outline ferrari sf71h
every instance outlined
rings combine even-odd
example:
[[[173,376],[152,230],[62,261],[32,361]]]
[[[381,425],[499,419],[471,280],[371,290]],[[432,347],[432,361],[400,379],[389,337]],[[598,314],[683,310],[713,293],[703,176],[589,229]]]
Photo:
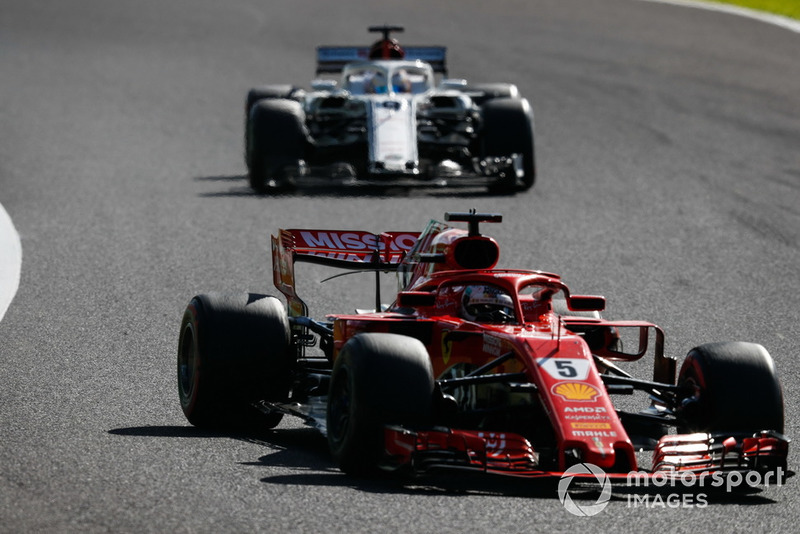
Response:
[[[287,415],[299,417],[325,434],[334,459],[345,472],[360,473],[381,469],[419,473],[442,468],[472,470],[523,477],[557,476],[577,463],[593,463],[613,477],[643,471],[655,476],[726,472],[778,472],[785,469],[789,440],[783,436],[784,416],[782,392],[771,357],[762,345],[744,342],[707,343],[691,349],[678,370],[676,359],[664,354],[664,331],[653,323],[634,320],[614,321],[603,318],[605,297],[573,294],[559,275],[535,270],[498,269],[498,242],[480,232],[480,223],[501,221],[499,214],[447,213],[444,222],[431,221],[423,232],[372,232],[344,230],[285,229],[272,238],[274,284],[285,300],[257,293],[199,295],[192,299],[182,320],[177,363],[181,407],[191,424],[209,428],[273,428]],[[343,269],[397,273],[400,288],[391,305],[382,306],[378,295],[373,309],[313,319],[295,289],[295,262],[309,262]],[[624,369],[652,357],[652,377],[636,378]],[[645,400],[639,408],[627,409],[637,394]],[[457,221],[467,222],[467,230],[450,225]]]

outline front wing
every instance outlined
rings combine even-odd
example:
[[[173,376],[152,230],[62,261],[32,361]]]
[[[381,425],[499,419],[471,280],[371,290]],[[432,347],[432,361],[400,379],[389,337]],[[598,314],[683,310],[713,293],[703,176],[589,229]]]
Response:
[[[408,468],[419,474],[439,469],[455,469],[531,479],[558,478],[564,476],[564,471],[541,468],[538,455],[528,440],[519,434],[445,429],[413,431],[395,426],[387,426],[384,431],[387,462],[384,467],[390,470]],[[652,470],[605,474],[615,483],[638,485],[644,480],[668,481],[679,484],[723,472],[777,472],[778,480],[787,475],[786,466],[789,441],[782,435],[772,432],[763,432],[739,439],[732,436],[725,438],[704,433],[663,436],[656,446]],[[591,474],[573,476],[592,478]]]

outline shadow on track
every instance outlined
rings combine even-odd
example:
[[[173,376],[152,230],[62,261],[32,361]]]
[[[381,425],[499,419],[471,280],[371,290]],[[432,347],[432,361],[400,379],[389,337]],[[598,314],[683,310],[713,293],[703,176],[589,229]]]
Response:
[[[412,197],[497,198],[511,197],[521,193],[488,191],[485,186],[458,186],[418,184],[414,185],[398,185],[388,183],[384,185],[374,184],[347,183],[333,179],[307,178],[300,179],[293,188],[276,189],[274,192],[262,194],[255,192],[247,183],[247,175],[218,175],[195,177],[194,181],[227,184],[233,184],[224,191],[200,193],[199,197],[236,197],[249,196],[269,198],[276,198],[288,196],[305,197]]]
[[[240,465],[256,467],[285,468],[286,474],[261,478],[262,483],[284,485],[346,487],[375,494],[399,494],[420,495],[429,494],[517,496],[522,497],[557,498],[555,482],[522,480],[471,474],[436,473],[413,477],[390,473],[381,473],[368,477],[356,477],[345,474],[338,469],[329,455],[327,441],[317,430],[310,428],[281,428],[249,433],[218,432],[200,429],[190,426],[147,426],[110,429],[109,434],[122,437],[191,438],[199,439],[220,438],[235,439],[263,446],[271,451],[251,462],[244,462]]]
[[[415,476],[392,473],[381,473],[368,477],[354,477],[340,471],[330,457],[326,439],[317,430],[310,428],[284,428],[245,433],[219,432],[199,429],[194,426],[147,426],[112,429],[107,432],[115,436],[170,438],[223,438],[240,440],[262,446],[272,451],[255,460],[240,464],[255,467],[285,468],[289,473],[261,478],[262,483],[300,486],[345,487],[376,494],[435,495],[474,495],[550,499],[559,499],[557,490],[559,479],[525,479],[455,471],[438,471]],[[630,487],[614,484],[610,502],[634,508],[675,508],[676,499],[701,503],[705,506],[734,505],[769,505],[778,502],[765,495],[760,495],[764,490],[758,487],[729,492],[722,488],[643,487]],[[569,495],[574,500],[590,504],[595,503],[600,495],[600,484],[584,483],[577,487],[570,486]]]

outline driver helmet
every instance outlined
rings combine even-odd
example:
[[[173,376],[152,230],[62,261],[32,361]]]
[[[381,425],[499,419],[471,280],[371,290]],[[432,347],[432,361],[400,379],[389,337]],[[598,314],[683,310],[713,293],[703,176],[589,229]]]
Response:
[[[367,93],[378,94],[386,93],[387,89],[386,80],[385,74],[381,71],[376,71],[367,75],[366,87]]]
[[[392,75],[392,85],[394,93],[407,93],[411,92],[411,83],[408,75],[405,69],[400,69]]]
[[[513,301],[510,295],[498,287],[487,285],[471,285],[466,287],[462,295],[461,310],[462,317],[472,321],[505,322],[510,321],[514,316]]]
[[[370,60],[381,59],[401,59],[405,57],[405,52],[396,39],[382,39],[375,42],[370,48],[368,56]]]

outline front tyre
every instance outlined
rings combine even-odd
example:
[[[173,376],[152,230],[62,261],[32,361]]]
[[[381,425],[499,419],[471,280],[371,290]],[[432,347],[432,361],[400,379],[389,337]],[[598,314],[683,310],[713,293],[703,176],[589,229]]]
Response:
[[[738,434],[772,430],[782,433],[784,429],[784,411],[782,390],[775,371],[773,360],[765,348],[759,344],[740,342],[724,342],[700,345],[689,352],[679,372],[678,384],[688,393],[680,409],[683,431]]]
[[[251,187],[257,192],[264,193],[273,188],[290,187],[292,174],[301,167],[311,145],[308,131],[305,125],[305,115],[301,103],[287,99],[265,99],[255,103],[250,112],[249,131],[247,136],[249,165],[249,179]]]
[[[360,475],[374,471],[384,452],[384,425],[391,424],[412,426],[426,424],[430,421],[434,386],[433,371],[427,351],[419,340],[405,336],[383,333],[364,333],[351,338],[343,347],[334,364],[329,392],[327,415],[327,439],[332,456],[345,473]]]
[[[536,172],[534,142],[534,121],[533,112],[527,100],[523,98],[498,98],[487,101],[481,108],[483,117],[481,154],[484,158],[489,157],[506,157],[516,153],[522,156],[523,177],[519,179],[513,177],[506,183],[499,184],[497,188],[505,191],[522,190],[529,190],[533,185],[536,178]]]
[[[253,88],[249,90],[245,100],[244,120],[245,144],[245,162],[249,173],[251,165],[250,145],[251,145],[249,137],[252,129],[250,125],[251,115],[251,111],[254,105],[259,101],[267,99],[292,99],[296,100],[302,97],[304,93],[301,89],[287,84],[281,84],[277,85],[273,84]]]
[[[177,358],[178,391],[182,410],[190,423],[202,428],[223,429],[272,428],[280,422],[282,413],[264,414],[252,406],[258,400],[282,401],[287,399],[290,383],[290,333],[287,315],[281,302],[276,298],[263,295],[243,293],[233,295],[207,294],[194,297],[186,309],[181,326]]]

